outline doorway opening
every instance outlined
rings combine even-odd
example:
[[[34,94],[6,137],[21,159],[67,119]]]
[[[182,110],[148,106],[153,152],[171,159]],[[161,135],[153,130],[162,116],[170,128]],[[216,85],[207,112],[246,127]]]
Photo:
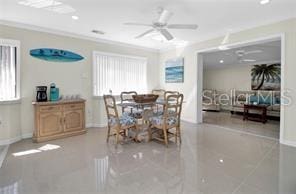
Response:
[[[283,131],[283,107],[281,104],[281,98],[284,92],[283,82],[284,70],[284,36],[276,36],[267,38],[230,45],[228,50],[221,50],[218,48],[212,48],[197,52],[198,62],[198,89],[198,122],[213,125],[254,135],[275,139],[281,139]]]

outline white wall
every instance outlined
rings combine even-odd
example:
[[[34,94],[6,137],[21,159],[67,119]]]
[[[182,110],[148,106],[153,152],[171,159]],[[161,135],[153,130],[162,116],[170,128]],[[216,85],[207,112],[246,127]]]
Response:
[[[203,89],[206,89],[215,90],[219,93],[222,94],[222,93],[230,95],[232,90],[243,91],[250,91],[251,89],[251,70],[252,66],[250,65],[237,65],[235,66],[228,67],[214,68],[204,69],[203,76]],[[228,110],[230,110],[231,106],[230,105],[230,98],[228,104],[229,105],[221,105],[221,109]]]
[[[237,90],[246,91],[251,90],[251,70],[252,66],[248,65],[241,66],[236,66],[221,68],[216,68],[204,69],[203,80],[203,88],[206,89],[214,89],[223,92],[229,92],[234,89]]]
[[[197,67],[197,51],[211,48],[218,47],[224,37],[219,38],[187,46],[186,48],[182,48],[165,52],[160,55],[160,74],[161,76],[160,81],[162,88],[173,90],[179,90],[183,92],[187,102],[184,108],[183,118],[187,120],[197,122],[198,117],[197,112],[197,74],[199,70]],[[296,70],[296,19],[291,19],[285,21],[276,23],[247,30],[232,34],[230,38],[230,43],[242,42],[279,34],[285,34],[285,54],[284,58],[286,63],[285,66],[283,81],[284,87],[283,89],[288,89],[292,92],[289,94],[292,98],[293,102],[290,106],[286,107],[283,113],[285,117],[283,121],[283,143],[292,144],[296,144],[295,116],[296,112],[296,105],[293,100],[296,100],[296,78],[295,74]],[[185,57],[185,78],[184,83],[178,84],[166,84],[164,81],[164,62],[168,59],[178,57],[180,56]]]
[[[150,90],[158,86],[159,82],[159,68],[158,64],[159,58],[159,53],[133,47],[112,44],[102,43],[41,32],[0,25],[0,38],[20,40],[21,44],[21,104],[11,105],[0,105],[0,119],[2,123],[0,126],[0,141],[4,141],[8,139],[13,139],[22,136],[29,136],[34,131],[34,122],[33,107],[31,103],[35,98],[35,86],[40,85],[48,85],[54,81],[60,89],[60,93],[64,95],[71,94],[80,94],[87,100],[86,111],[86,123],[89,125],[96,124],[100,126],[106,124],[105,115],[105,109],[101,99],[92,97],[92,51],[110,52],[136,56],[147,57],[148,61],[147,75],[148,83],[148,89]],[[34,58],[29,55],[29,51],[34,48],[59,48],[75,52],[85,57],[85,59],[81,61],[70,63],[61,63],[44,61]],[[86,75],[85,79],[82,74]]]

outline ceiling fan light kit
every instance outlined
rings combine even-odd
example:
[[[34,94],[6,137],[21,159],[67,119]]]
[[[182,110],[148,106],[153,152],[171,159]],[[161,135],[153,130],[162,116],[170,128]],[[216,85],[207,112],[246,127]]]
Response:
[[[132,22],[124,23],[125,25],[142,26],[148,26],[153,28],[151,29],[150,29],[139,35],[134,38],[138,39],[144,37],[154,32],[158,32],[160,34],[168,41],[175,39],[173,35],[167,30],[170,29],[179,29],[196,30],[198,27],[198,25],[194,24],[168,24],[168,20],[170,19],[173,14],[173,13],[165,9],[161,8],[160,7],[159,15],[158,19],[154,22],[151,23],[153,24],[148,24],[136,23]]]
[[[240,63],[247,62],[254,62],[258,61],[254,59],[247,59],[243,58],[247,55],[254,54],[262,53],[264,51],[260,50],[254,50],[248,51],[242,50],[239,50],[235,51],[235,53],[236,54],[238,59]]]

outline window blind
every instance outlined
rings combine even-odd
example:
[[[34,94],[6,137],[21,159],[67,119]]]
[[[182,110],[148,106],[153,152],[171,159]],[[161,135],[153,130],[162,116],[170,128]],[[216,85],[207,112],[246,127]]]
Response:
[[[16,85],[16,47],[10,46],[1,46],[0,44],[0,101],[12,100],[17,98]]]
[[[102,53],[94,52],[94,66],[93,71],[94,75],[94,96],[101,96],[105,94],[109,94],[111,91],[113,95],[119,95],[123,91],[136,91],[139,93],[147,93],[147,71],[146,73],[147,65],[147,59],[143,58],[128,56],[119,55],[107,53]]]

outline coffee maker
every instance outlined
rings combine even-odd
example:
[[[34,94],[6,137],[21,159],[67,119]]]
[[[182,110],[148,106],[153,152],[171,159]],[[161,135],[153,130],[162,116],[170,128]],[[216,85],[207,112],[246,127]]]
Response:
[[[47,101],[47,86],[37,86],[36,89],[37,92],[36,99],[37,102],[43,102]]]

